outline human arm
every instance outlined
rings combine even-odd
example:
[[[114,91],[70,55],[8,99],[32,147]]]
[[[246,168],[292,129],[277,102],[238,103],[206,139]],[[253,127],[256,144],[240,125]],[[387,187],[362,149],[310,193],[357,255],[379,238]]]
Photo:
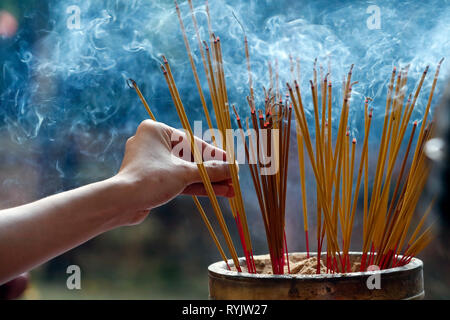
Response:
[[[181,193],[200,195],[204,195],[205,191],[196,164],[173,156],[172,151],[175,143],[170,139],[174,133],[183,136],[180,132],[163,124],[148,120],[140,125],[135,135],[127,141],[122,166],[116,175],[108,179],[55,195],[18,207],[0,211],[0,284],[4,283],[18,275],[35,267],[65,252],[106,231],[122,226],[136,224],[143,221],[151,209],[166,203]],[[229,183],[230,175],[227,162],[218,161],[206,161],[205,165],[217,196],[233,196],[233,190]],[[199,141],[201,147],[213,149],[220,158],[225,159],[225,152]]]

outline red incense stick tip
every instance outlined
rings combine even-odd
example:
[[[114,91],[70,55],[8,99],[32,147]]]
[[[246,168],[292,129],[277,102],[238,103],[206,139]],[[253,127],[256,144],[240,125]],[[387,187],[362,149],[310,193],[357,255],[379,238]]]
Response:
[[[346,134],[346,136],[349,136],[349,131],[347,131]]]
[[[353,139],[352,143],[355,144],[356,144],[356,138],[353,138]]]
[[[289,107],[289,109],[292,109],[292,104],[290,104]]]
[[[220,42],[220,39],[218,35],[217,38],[217,42]]]
[[[417,126],[418,125],[418,121],[417,120],[413,122],[415,123],[412,125]]]
[[[393,72],[394,73],[396,73],[396,69],[397,69],[394,65]]]

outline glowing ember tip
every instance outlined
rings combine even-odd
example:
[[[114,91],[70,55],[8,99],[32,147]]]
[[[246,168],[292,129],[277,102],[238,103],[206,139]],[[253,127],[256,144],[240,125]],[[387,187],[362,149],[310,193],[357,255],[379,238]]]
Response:
[[[353,138],[353,139],[352,143],[355,144],[356,144],[356,138]]]

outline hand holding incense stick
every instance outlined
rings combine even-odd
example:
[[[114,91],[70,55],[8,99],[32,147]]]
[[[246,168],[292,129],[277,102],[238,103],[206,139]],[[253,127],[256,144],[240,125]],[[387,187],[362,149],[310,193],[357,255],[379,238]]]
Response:
[[[122,165],[118,174],[118,178],[131,181],[140,181],[139,185],[131,196],[130,202],[140,210],[150,209],[167,202],[180,193],[205,196],[207,192],[201,183],[201,179],[195,163],[177,157],[172,151],[179,142],[188,145],[186,134],[178,130],[161,123],[146,119],[138,128],[135,136],[129,139],[126,146],[126,150]],[[214,191],[217,195],[230,197],[234,195],[233,189],[228,180],[231,178],[227,163],[218,161],[203,161],[204,166],[210,177]],[[196,143],[204,149],[211,148],[218,156],[223,158],[226,156],[225,152],[208,144],[196,138]],[[158,185],[158,192],[151,198],[148,194],[148,188],[144,186]],[[176,143],[171,141],[180,138],[181,141]]]
[[[226,264],[229,271],[231,269],[228,263],[228,259],[224,251],[210,222],[204,210],[197,197],[193,196],[192,198],[200,214],[202,219],[218,249],[223,260]],[[154,115],[151,110],[146,100],[143,96],[137,84],[133,79],[129,79],[127,82],[128,85],[136,90],[136,92],[141,100],[149,115],[152,120],[156,120]]]
[[[5,282],[70,249],[102,233],[121,226],[138,224],[143,221],[151,209],[163,204],[181,193],[200,195],[206,194],[206,190],[200,182],[201,178],[195,164],[177,157],[172,152],[173,148],[178,142],[173,142],[172,136],[176,135],[186,142],[187,138],[185,134],[168,126],[148,119],[139,126],[135,135],[127,141],[125,154],[119,173],[112,178],[53,196],[22,206],[0,211],[0,257],[9,263],[0,263],[0,284]],[[204,161],[203,165],[212,183],[212,190],[217,195],[230,197],[234,195],[233,188],[229,185],[230,173],[228,163]],[[194,142],[202,148],[211,148],[224,159],[226,153],[198,139]]]

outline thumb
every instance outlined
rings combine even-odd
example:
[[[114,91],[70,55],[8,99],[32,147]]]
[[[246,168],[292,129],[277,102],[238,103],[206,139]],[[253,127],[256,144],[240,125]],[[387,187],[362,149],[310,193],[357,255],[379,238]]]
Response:
[[[210,160],[212,161],[207,161],[203,162],[205,168],[210,179],[212,183],[231,179],[231,175],[229,167],[229,163],[215,160]],[[201,179],[200,171],[196,163],[190,161],[188,166],[190,173],[190,184],[195,183],[202,182],[202,177]]]

